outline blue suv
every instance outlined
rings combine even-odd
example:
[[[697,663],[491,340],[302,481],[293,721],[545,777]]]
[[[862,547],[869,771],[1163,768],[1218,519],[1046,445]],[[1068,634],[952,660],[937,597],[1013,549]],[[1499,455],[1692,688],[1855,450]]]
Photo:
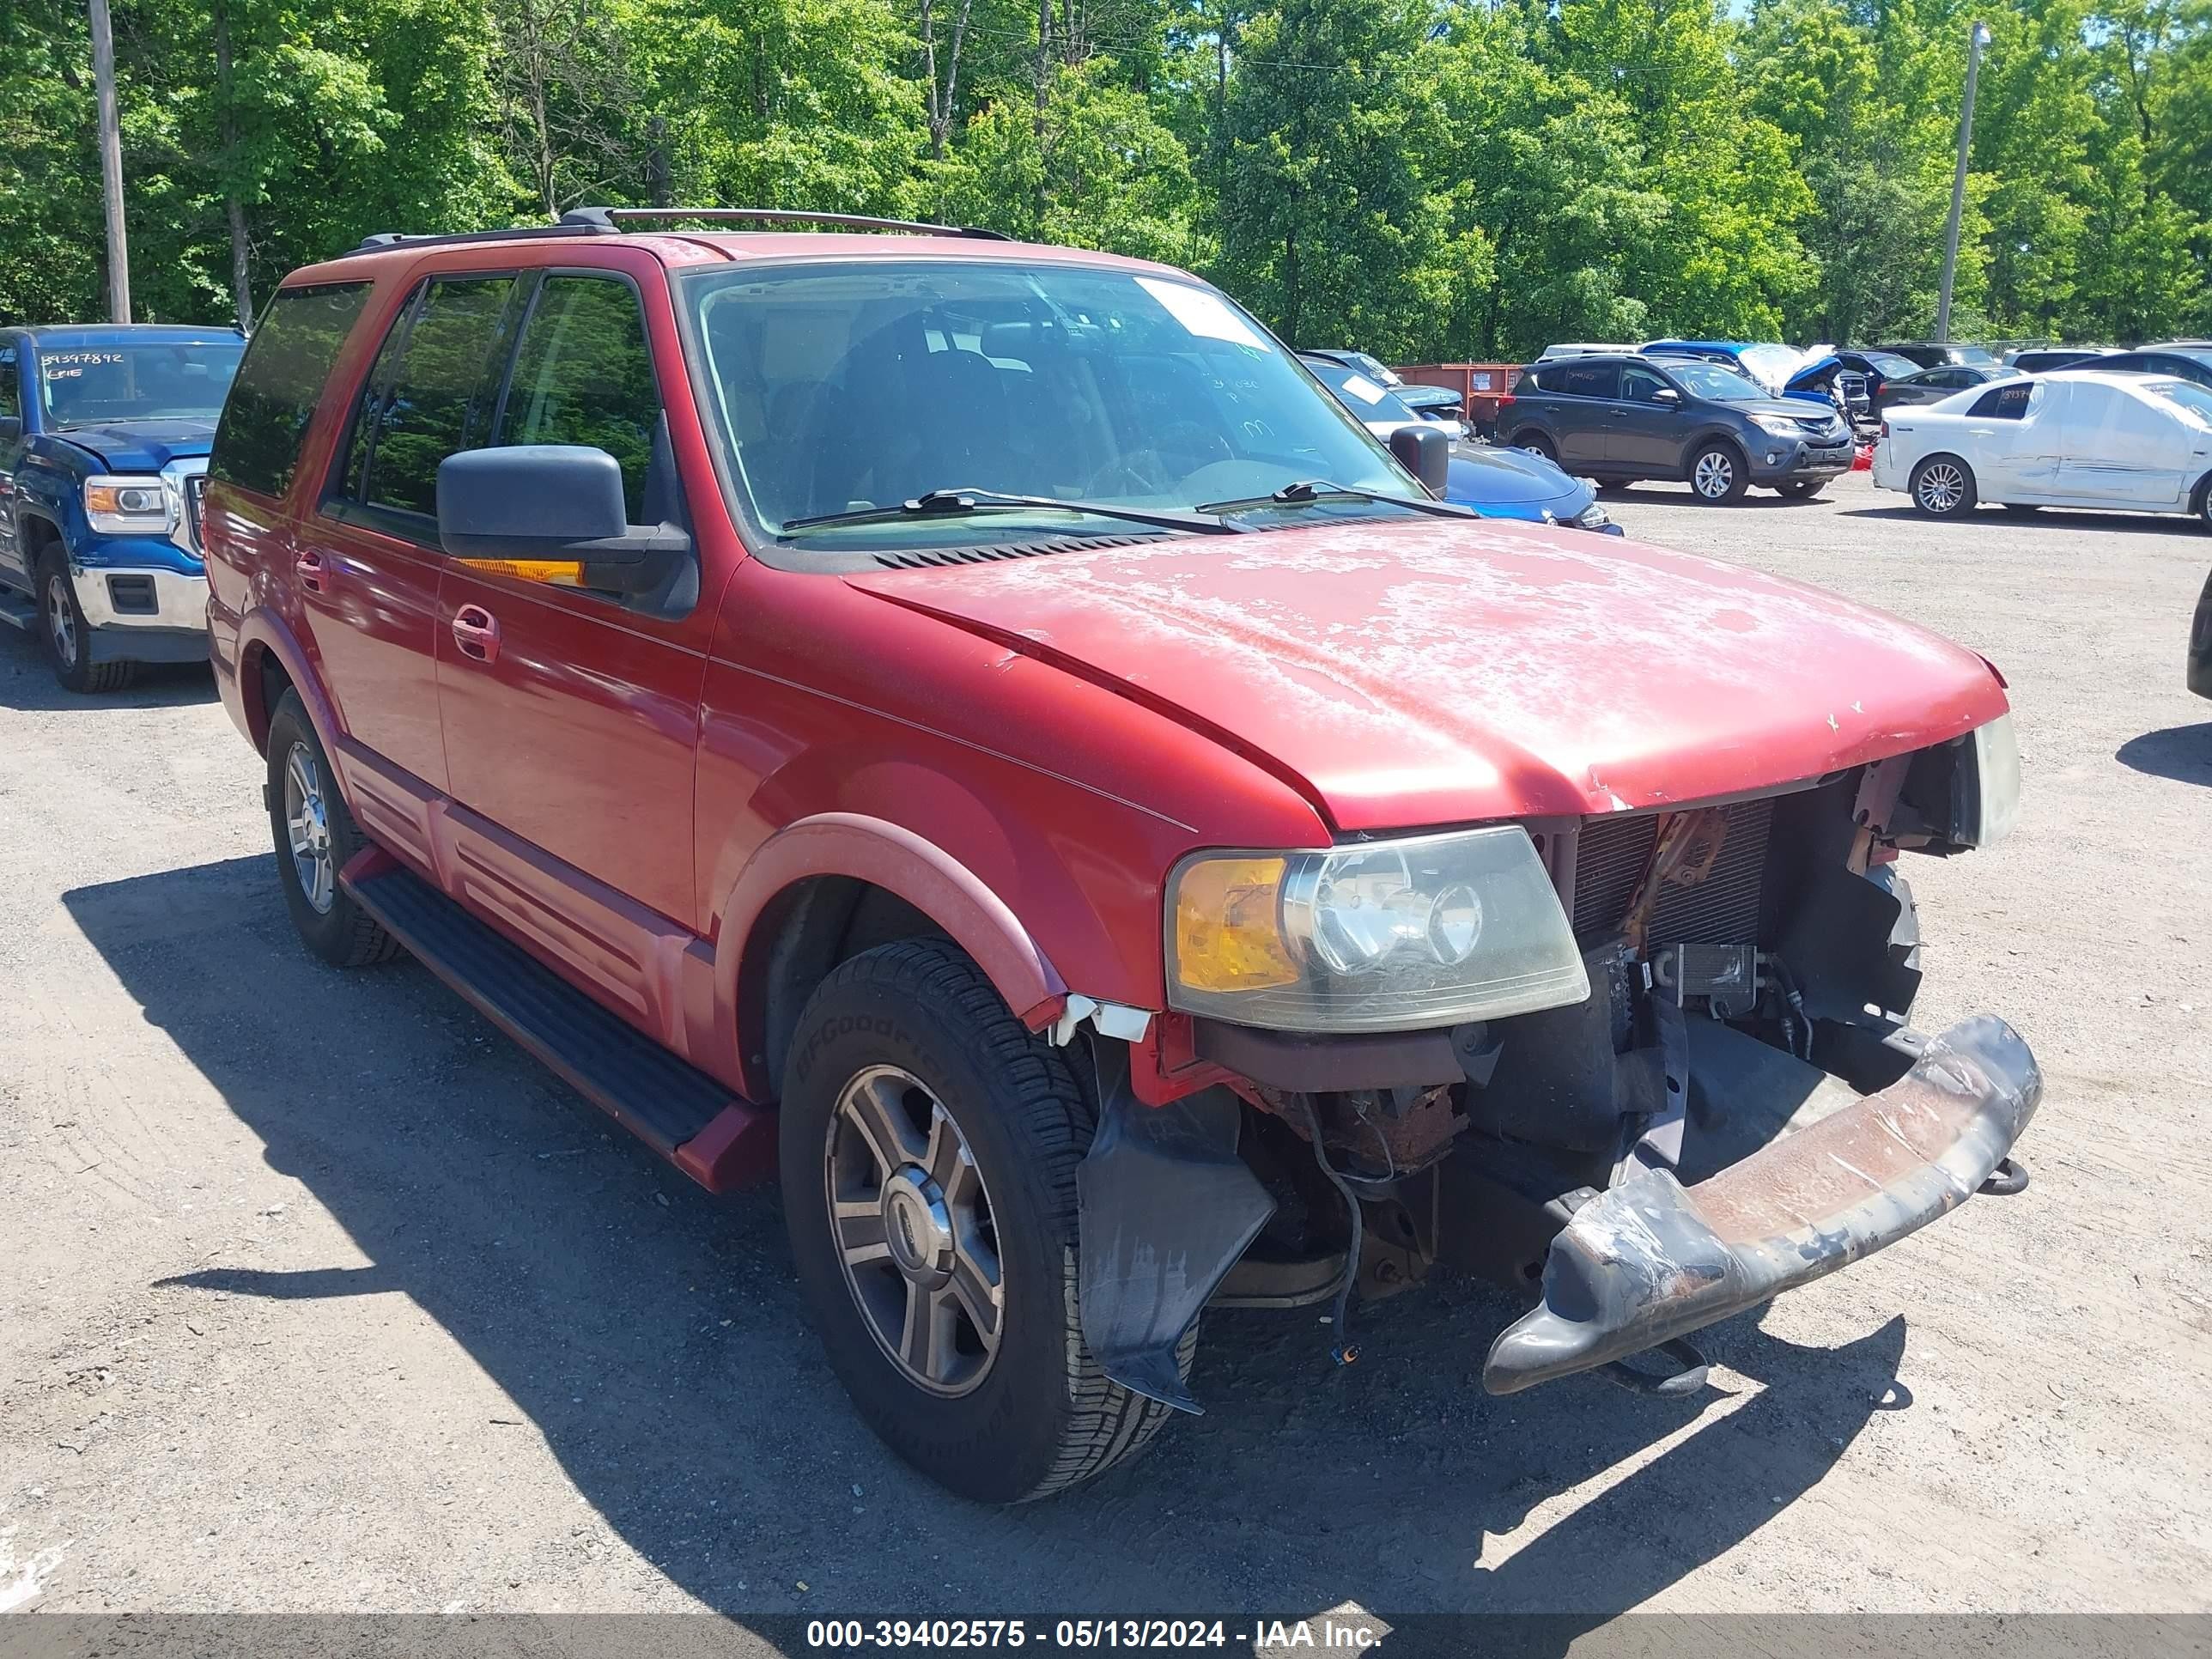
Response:
[[[59,681],[73,691],[120,690],[142,664],[206,660],[206,586],[198,542],[197,507],[215,425],[246,343],[240,331],[162,325],[40,326],[0,331],[0,618],[35,632]]]

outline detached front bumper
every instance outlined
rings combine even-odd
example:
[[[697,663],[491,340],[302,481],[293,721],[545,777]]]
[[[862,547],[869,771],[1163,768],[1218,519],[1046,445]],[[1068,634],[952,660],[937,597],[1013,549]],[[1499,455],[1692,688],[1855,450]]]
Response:
[[[1492,1346],[1483,1374],[1488,1392],[1506,1395],[1641,1352],[1754,1306],[1893,1243],[1959,1206],[1996,1170],[2036,1110],[2043,1082],[2027,1043],[2001,1018],[1977,1015],[1933,1038],[1905,1078],[1686,1188],[1665,1170],[1634,1177],[1583,1206],[1552,1243],[1543,1276],[1541,1305],[1507,1329]]]

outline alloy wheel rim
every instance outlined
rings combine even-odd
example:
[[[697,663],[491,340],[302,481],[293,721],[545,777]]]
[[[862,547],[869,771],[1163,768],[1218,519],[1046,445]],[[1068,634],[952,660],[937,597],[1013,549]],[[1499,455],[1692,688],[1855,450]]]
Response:
[[[835,1248],[848,1290],[878,1347],[908,1382],[933,1395],[956,1396],[970,1393],[988,1376],[1001,1346],[1005,1323],[1003,1274],[989,1196],[965,1138],[934,1091],[908,1072],[889,1066],[862,1070],[845,1085],[830,1115],[825,1142],[825,1189]]]
[[[335,877],[327,812],[319,771],[313,755],[304,742],[295,742],[287,757],[284,777],[284,817],[295,875],[304,899],[317,914],[328,914],[335,898]]]
[[[1727,493],[1732,479],[1732,467],[1726,457],[1717,453],[1709,453],[1699,459],[1696,465],[1695,482],[1698,493],[1709,498],[1717,498]]]
[[[46,603],[48,629],[58,659],[64,668],[73,668],[77,661],[78,641],[74,612],[64,577],[58,573],[49,577]]]
[[[1923,470],[1919,491],[1922,504],[1931,512],[1947,513],[1956,506],[1963,493],[1963,479],[1956,468],[1946,464],[1940,464]]]

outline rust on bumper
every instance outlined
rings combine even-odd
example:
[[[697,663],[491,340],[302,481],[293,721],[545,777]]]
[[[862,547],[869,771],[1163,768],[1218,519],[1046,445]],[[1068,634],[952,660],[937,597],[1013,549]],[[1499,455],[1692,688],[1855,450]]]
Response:
[[[1638,1176],[1583,1206],[1553,1243],[1545,1267],[1542,1304],[1498,1336],[1484,1369],[1485,1389],[1503,1395],[1605,1364],[1699,1328],[1842,1267],[1906,1236],[1956,1208],[1996,1170],[2033,1115],[2041,1097],[2041,1075],[2024,1041],[2002,1020],[1985,1014],[1960,1022],[1929,1042],[1910,1072],[1895,1084],[1761,1150],[1686,1189],[1665,1170]]]

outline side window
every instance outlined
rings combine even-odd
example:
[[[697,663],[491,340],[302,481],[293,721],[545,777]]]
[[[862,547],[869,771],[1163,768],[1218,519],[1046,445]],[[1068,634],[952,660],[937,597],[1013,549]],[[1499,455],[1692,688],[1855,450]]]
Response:
[[[2034,401],[2033,394],[2041,390],[2040,382],[2019,380],[1998,384],[1978,398],[1968,411],[1972,417],[2019,420],[2025,418]]]
[[[1634,368],[1625,368],[1621,372],[1621,398],[1625,400],[1648,404],[1656,401],[1656,394],[1668,384],[1652,371]]]
[[[629,521],[644,523],[646,488],[661,409],[638,301],[628,283],[612,277],[554,274],[544,281],[522,332],[495,444],[575,444],[606,450],[621,465]]]
[[[1557,389],[1568,395],[1584,398],[1602,398],[1613,397],[1620,371],[1614,365],[1575,363],[1559,372],[1559,385]]]
[[[21,412],[17,353],[13,346],[0,348],[0,422],[20,421]]]
[[[482,439],[495,396],[501,323],[517,279],[511,276],[434,278],[385,342],[370,382],[370,401],[360,412],[346,477],[366,505],[427,516],[435,515],[437,469],[446,458]]]
[[[341,349],[366,303],[371,284],[360,283],[280,290],[265,309],[223,405],[209,461],[209,476],[275,498],[289,488],[308,424]]]

